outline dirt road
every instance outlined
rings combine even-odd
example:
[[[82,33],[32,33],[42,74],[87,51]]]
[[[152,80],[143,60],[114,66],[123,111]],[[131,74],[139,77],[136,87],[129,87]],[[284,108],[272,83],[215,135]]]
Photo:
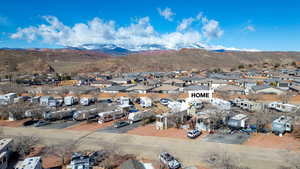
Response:
[[[190,140],[166,138],[159,137],[143,136],[124,134],[105,133],[93,132],[91,133],[79,131],[73,131],[54,129],[17,128],[3,127],[4,134],[9,135],[34,135],[40,137],[44,144],[56,144],[62,142],[69,142],[81,139],[78,145],[78,149],[83,150],[97,150],[103,147],[107,147],[112,148],[121,152],[132,153],[145,158],[153,159],[157,159],[158,154],[162,151],[167,151],[172,153],[186,165],[196,165],[199,163],[204,163],[207,158],[207,153],[212,151],[221,150],[225,150],[235,155],[243,165],[247,166],[254,169],[274,169],[285,163],[282,156],[286,153],[286,150],[281,150],[258,148],[247,146],[225,144],[201,141],[199,140]]]

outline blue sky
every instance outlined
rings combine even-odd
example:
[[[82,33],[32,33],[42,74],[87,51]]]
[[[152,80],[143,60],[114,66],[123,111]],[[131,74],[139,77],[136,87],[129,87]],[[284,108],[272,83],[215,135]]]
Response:
[[[59,0],[29,0],[23,1],[15,0],[3,1],[0,10],[0,47],[22,48],[33,47],[49,47],[78,46],[87,43],[116,43],[119,45],[128,45],[131,47],[136,45],[151,44],[156,42],[171,48],[183,44],[199,42],[206,45],[215,46],[221,45],[228,48],[267,50],[280,51],[300,51],[300,1],[296,0],[287,0],[283,1],[279,0],[217,0],[213,1],[203,0],[154,0],[150,1],[134,0],[115,0],[111,1],[89,0]],[[190,20],[191,24],[187,24]]]

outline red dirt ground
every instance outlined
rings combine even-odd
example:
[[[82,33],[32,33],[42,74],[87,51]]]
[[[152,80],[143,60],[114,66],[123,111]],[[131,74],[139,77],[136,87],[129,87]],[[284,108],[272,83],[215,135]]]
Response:
[[[0,120],[0,126],[15,127],[19,127],[23,126],[23,123],[32,119],[21,119],[23,120],[12,121],[4,120]]]
[[[258,147],[269,148],[277,149],[296,150],[300,150],[300,139],[297,139],[292,136],[289,134],[285,134],[284,136],[280,137],[275,135],[271,133],[265,134],[257,133],[259,134],[253,134],[243,145]]]
[[[129,131],[127,132],[130,134],[145,136],[151,136],[164,137],[175,138],[184,139],[188,139],[186,135],[187,130],[172,128],[165,130],[158,130],[156,129],[154,124],[149,124],[151,125],[142,126]],[[204,133],[199,137],[197,139],[204,137],[205,137],[206,133]]]
[[[112,120],[111,122],[107,122],[107,123],[100,124],[96,122],[89,123],[83,122],[73,126],[66,128],[65,129],[65,130],[69,130],[84,131],[96,131],[98,129],[110,126],[114,123]]]

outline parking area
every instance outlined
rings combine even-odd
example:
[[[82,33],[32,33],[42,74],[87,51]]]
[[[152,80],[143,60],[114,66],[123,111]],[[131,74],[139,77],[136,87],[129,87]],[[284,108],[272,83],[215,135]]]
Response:
[[[229,132],[224,130],[220,130],[213,134],[210,134],[208,135],[202,139],[203,141],[212,142],[222,143],[229,144],[242,144],[246,141],[247,141],[250,136],[250,135],[244,132],[239,132],[229,133]]]
[[[104,128],[98,129],[97,132],[101,132],[114,133],[127,133],[127,132],[136,128],[142,126],[143,122],[141,121],[134,123],[129,125],[118,128],[116,128],[113,126],[113,122],[112,125],[109,126]]]

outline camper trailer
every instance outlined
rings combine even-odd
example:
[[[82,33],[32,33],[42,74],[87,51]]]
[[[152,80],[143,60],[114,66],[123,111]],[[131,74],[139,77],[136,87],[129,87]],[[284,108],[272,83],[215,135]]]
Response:
[[[230,110],[231,108],[231,103],[228,101],[217,98],[212,98],[210,101],[210,103],[214,106],[215,106],[220,109],[225,110]]]
[[[67,108],[65,109],[64,109],[57,111],[44,112],[43,115],[44,119],[47,120],[60,120],[68,117],[72,117],[74,113],[76,110],[76,108]]]
[[[14,98],[17,98],[17,94],[15,93],[6,93],[8,94],[0,95],[0,99],[4,100],[9,103],[12,103],[14,100]]]
[[[44,96],[40,97],[40,105],[43,106],[48,106],[49,104],[49,100],[53,100],[55,99],[51,96]]]
[[[289,112],[289,113],[297,111],[299,107],[295,105],[290,104],[286,104],[278,102],[273,102],[269,104],[268,103],[268,108],[278,110],[276,111],[285,112]]]
[[[147,108],[152,106],[152,100],[150,98],[146,97],[141,97],[140,100],[140,104],[143,108]]]
[[[94,109],[84,110],[80,110],[75,112],[73,116],[73,120],[79,121],[86,120],[93,118],[97,116],[99,110],[96,108],[92,108]]]
[[[287,116],[280,116],[280,117],[272,122],[272,132],[278,135],[281,135],[285,133],[286,132],[291,132],[292,130],[292,118]]]
[[[78,103],[78,98],[74,96],[68,96],[64,97],[64,104],[67,106],[71,106]]]
[[[251,111],[258,111],[262,110],[264,106],[263,105],[263,104],[252,101],[245,99],[241,99],[237,98],[232,101],[233,105],[234,105],[244,110]]]
[[[80,104],[84,106],[88,106],[89,105],[95,101],[95,99],[91,97],[82,97],[80,100]]]
[[[99,124],[114,120],[119,119],[125,116],[125,113],[121,112],[123,111],[119,109],[115,109],[115,110],[104,112],[98,113],[99,119],[98,118],[98,123],[101,123]]]
[[[13,141],[12,139],[1,139],[0,142],[0,169],[6,169],[8,165],[8,161],[10,157],[12,151],[12,147]]]
[[[36,97],[32,97],[30,100],[31,103],[39,103],[40,101],[40,96],[34,96]]]
[[[129,113],[128,118],[128,119],[131,125],[132,124],[135,122],[137,122],[143,120],[143,119],[151,116],[151,113],[148,111],[137,111],[139,112],[135,112]]]
[[[119,101],[120,105],[130,105],[131,101],[130,102],[130,98],[126,97],[120,97]]]
[[[234,129],[239,129],[246,128],[247,126],[248,116],[243,114],[238,114],[234,116],[229,119],[227,123],[228,127]]]
[[[26,158],[25,160],[18,163],[17,164],[15,167],[15,169],[42,169],[42,162],[41,157],[28,157],[30,158]]]

